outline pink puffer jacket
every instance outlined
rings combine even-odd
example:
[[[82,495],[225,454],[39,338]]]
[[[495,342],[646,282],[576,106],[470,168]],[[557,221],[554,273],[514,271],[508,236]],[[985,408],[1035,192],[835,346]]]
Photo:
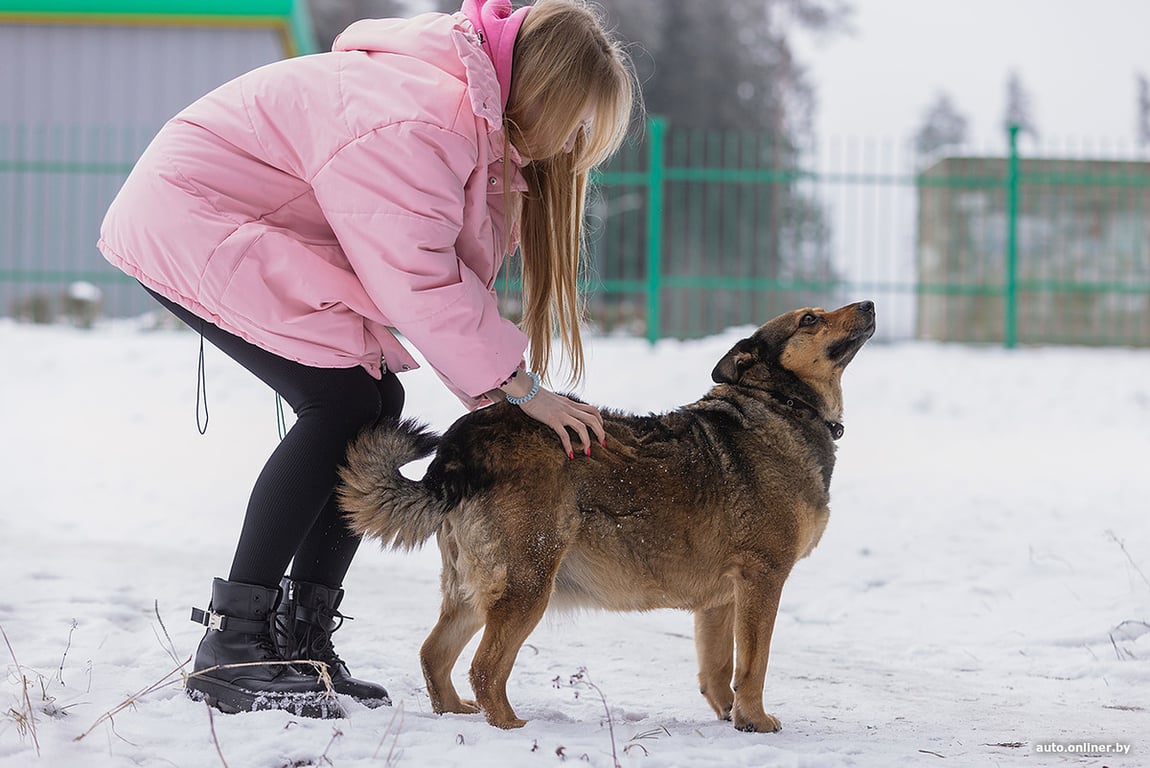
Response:
[[[374,376],[416,368],[416,362],[388,328],[396,329],[415,346],[465,404],[472,408],[519,365],[527,343],[524,333],[498,313],[493,286],[506,249],[504,183],[523,190],[519,156],[505,175],[502,115],[510,73],[510,48],[523,13],[507,19],[507,0],[468,0],[463,13],[356,22],[339,37],[333,52],[278,62],[250,72],[210,93],[169,121],[143,154],[104,218],[99,247],[112,264],[199,316],[282,357],[318,367],[363,367]]]

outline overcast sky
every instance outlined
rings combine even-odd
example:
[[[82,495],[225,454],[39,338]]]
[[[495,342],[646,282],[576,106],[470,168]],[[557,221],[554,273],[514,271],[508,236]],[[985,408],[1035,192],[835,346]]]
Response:
[[[989,147],[1000,145],[1008,75],[1016,71],[1031,97],[1033,118],[1043,141],[1135,144],[1136,135],[1136,72],[1150,76],[1150,0],[855,0],[854,34],[822,41],[796,40],[801,55],[808,64],[818,90],[817,131],[821,137],[870,137],[901,138],[912,135],[938,91],[947,91],[960,112],[967,117],[970,137],[976,146]]]

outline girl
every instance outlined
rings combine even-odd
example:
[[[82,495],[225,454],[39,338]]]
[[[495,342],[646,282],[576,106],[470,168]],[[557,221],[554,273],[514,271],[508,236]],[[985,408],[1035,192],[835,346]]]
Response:
[[[200,99],[167,123],[142,156],[107,213],[98,246],[110,262],[138,280],[165,306],[282,396],[298,417],[255,481],[228,579],[215,579],[208,611],[193,610],[193,619],[206,625],[187,692],[226,712],[281,707],[309,717],[342,715],[309,665],[288,665],[285,660],[304,659],[326,663],[335,689],[370,706],[390,703],[385,687],[353,678],[330,643],[340,620],[341,585],[360,540],[346,530],[332,492],[348,441],[368,425],[400,415],[404,397],[397,375],[417,366],[392,329],[418,349],[446,385],[471,409],[504,396],[555,431],[567,455],[605,438],[599,412],[539,386],[556,334],[577,378],[583,367],[576,282],[587,172],[615,152],[625,135],[637,91],[625,53],[581,0],[544,0],[512,12],[509,0],[466,0],[460,13],[356,22],[337,39],[332,52],[277,62],[242,76]],[[493,285],[504,257],[519,245],[525,305],[521,328],[499,316]]]

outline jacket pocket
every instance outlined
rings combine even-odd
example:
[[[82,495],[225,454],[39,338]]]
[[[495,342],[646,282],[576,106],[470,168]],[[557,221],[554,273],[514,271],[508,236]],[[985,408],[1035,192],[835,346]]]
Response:
[[[220,296],[221,314],[227,313],[235,324],[268,341],[270,347],[294,358],[348,365],[372,356],[378,361],[377,350],[365,340],[364,317],[350,306],[364,290],[337,246],[303,243],[286,232],[266,227],[250,241],[233,267]]]
[[[266,231],[265,227],[251,222],[238,227],[218,244],[207,261],[200,279],[198,294],[204,304],[211,306],[218,305],[233,278],[236,271],[252,247],[261,240]]]

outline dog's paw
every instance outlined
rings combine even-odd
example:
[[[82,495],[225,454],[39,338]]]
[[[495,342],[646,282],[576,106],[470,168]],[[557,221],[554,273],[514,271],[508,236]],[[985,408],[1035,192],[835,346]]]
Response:
[[[773,716],[765,713],[755,716],[746,716],[740,713],[735,713],[732,718],[736,729],[743,732],[772,733],[778,732],[783,728],[780,720]]]
[[[468,714],[474,714],[480,712],[480,707],[476,701],[468,699],[460,700],[461,709],[461,713]]]
[[[442,702],[437,706],[433,706],[433,710],[438,714],[474,714],[480,711],[478,704],[472,700],[467,700],[457,699],[453,702]]]
[[[496,718],[488,717],[488,721],[490,725],[506,730],[522,728],[526,725],[528,721],[517,718],[500,719]]]
[[[727,721],[731,720],[731,715],[734,703],[734,694],[729,686],[716,687],[715,691],[701,687],[700,692],[708,703],[716,713],[718,719]]]

